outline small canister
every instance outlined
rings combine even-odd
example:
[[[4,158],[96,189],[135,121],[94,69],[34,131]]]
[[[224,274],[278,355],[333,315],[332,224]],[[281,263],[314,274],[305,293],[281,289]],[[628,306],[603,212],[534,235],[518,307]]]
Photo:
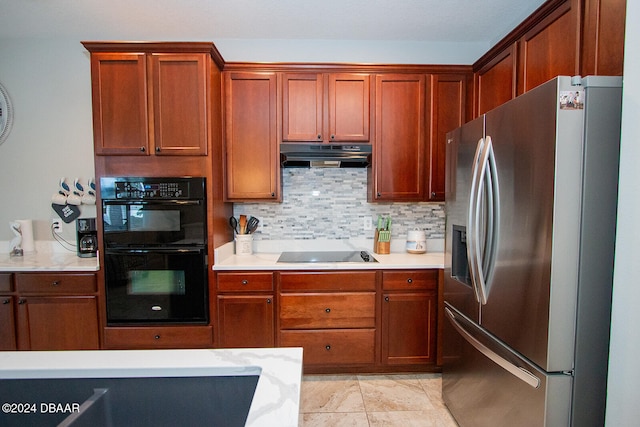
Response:
[[[408,231],[406,246],[406,251],[409,253],[420,254],[426,252],[426,234],[424,230],[415,229]]]

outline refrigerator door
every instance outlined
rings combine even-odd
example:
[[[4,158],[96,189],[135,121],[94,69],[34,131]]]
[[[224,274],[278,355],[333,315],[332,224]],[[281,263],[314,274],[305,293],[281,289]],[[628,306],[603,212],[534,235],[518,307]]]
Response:
[[[446,192],[446,218],[445,236],[444,299],[469,318],[479,321],[479,304],[469,268],[467,231],[469,208],[469,200],[473,175],[473,167],[475,155],[478,144],[484,137],[484,116],[482,116],[447,134],[446,157],[447,161],[445,186]]]
[[[512,427],[568,426],[570,418],[571,387],[572,376],[557,374],[549,375],[515,354],[483,331],[451,307],[445,309],[445,333],[448,339],[447,344],[448,361],[443,367],[443,399],[454,417],[461,427]]]
[[[482,306],[480,324],[508,346],[548,372],[572,370],[577,292],[577,273],[579,238],[583,118],[584,109],[559,109],[563,94],[579,91],[567,77],[560,77],[538,87],[486,114],[486,138],[491,138],[500,187],[498,207],[500,216],[497,234],[498,242],[493,274],[487,287],[486,304]]]

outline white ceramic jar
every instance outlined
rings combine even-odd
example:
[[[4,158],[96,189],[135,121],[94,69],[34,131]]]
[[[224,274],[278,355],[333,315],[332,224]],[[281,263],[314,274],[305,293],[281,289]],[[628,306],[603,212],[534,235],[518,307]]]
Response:
[[[426,234],[424,230],[415,229],[408,231],[406,246],[406,251],[409,253],[420,254],[426,252]]]

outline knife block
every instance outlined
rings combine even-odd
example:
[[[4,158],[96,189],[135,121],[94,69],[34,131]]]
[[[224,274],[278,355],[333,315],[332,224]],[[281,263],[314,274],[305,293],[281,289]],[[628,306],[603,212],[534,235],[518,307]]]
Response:
[[[374,253],[381,254],[389,254],[390,252],[390,241],[380,241],[379,238],[379,232],[376,228],[374,236],[374,247],[373,249]]]

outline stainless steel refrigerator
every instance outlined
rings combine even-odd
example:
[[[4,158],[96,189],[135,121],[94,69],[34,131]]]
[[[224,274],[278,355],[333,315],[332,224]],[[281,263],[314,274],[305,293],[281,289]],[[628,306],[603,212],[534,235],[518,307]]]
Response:
[[[445,297],[445,315],[443,357],[443,399],[460,426],[548,426],[602,426],[604,421],[617,196],[622,79],[618,77],[568,77],[560,76],[524,94],[447,134]]]

